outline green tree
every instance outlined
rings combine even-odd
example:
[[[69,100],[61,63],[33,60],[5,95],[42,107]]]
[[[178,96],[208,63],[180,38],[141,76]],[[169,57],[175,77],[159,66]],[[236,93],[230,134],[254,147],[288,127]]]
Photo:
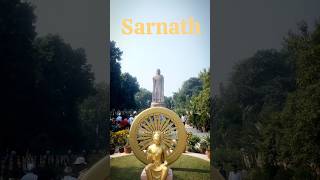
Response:
[[[110,43],[110,109],[115,111],[120,110],[130,109],[134,109],[137,107],[135,101],[135,95],[139,90],[139,85],[136,78],[132,76],[128,73],[122,73],[121,71],[121,67],[120,63],[122,54],[123,53],[119,47],[116,47],[116,43],[112,40]]]
[[[79,114],[81,122],[82,130],[84,134],[84,138],[83,142],[87,148],[96,148],[100,149],[106,146],[106,123],[108,123],[106,115],[107,115],[106,102],[107,104],[106,83],[102,82],[95,85],[95,94],[90,96],[81,103],[79,107]]]
[[[119,47],[116,47],[116,43],[113,41],[111,41],[110,44],[110,107],[111,111],[113,109],[118,110],[120,105],[119,103],[122,101],[119,101],[119,100],[121,96],[121,64],[120,66],[121,57],[123,53],[120,49]]]
[[[94,79],[91,67],[87,62],[86,56],[83,49],[73,49],[70,45],[66,43],[57,35],[47,35],[47,36],[39,38],[35,41],[34,46],[36,50],[36,57],[38,60],[37,71],[37,80],[36,84],[38,97],[34,100],[39,103],[38,112],[37,130],[34,130],[38,136],[43,136],[42,140],[46,142],[49,146],[54,146],[57,148],[65,148],[71,145],[80,146],[81,144],[81,127],[78,115],[78,105],[93,92],[93,83]],[[36,136],[34,144],[37,144],[37,138]]]
[[[86,61],[85,51],[81,49],[74,49],[68,44],[63,41],[59,36],[51,35],[35,39],[36,35],[34,23],[35,23],[35,17],[32,6],[27,1],[13,0],[0,2],[0,39],[1,81],[3,85],[0,91],[2,101],[1,116],[3,123],[0,127],[0,149],[5,148],[14,148],[22,151],[28,148],[32,150],[42,150],[46,148],[54,147],[57,149],[75,148],[81,146],[81,134],[77,106],[84,99],[92,92],[93,86],[93,76],[90,65]]]
[[[141,88],[138,90],[140,91],[135,94],[135,101],[137,106],[137,110],[141,110],[149,108],[151,104],[152,97],[152,93],[146,89],[142,88]]]
[[[202,86],[200,91],[198,94],[194,94],[191,98],[189,105],[188,103],[188,108],[192,114],[191,115],[190,120],[191,124],[192,124],[198,128],[204,128],[206,131],[210,129],[210,110],[211,106],[210,97],[210,72],[205,69],[203,72],[200,72],[199,79],[201,79],[202,83],[201,82]]]
[[[188,104],[190,103],[191,97],[197,94],[198,94],[202,87],[202,81],[198,78],[193,77],[184,82],[181,88],[178,92],[174,93],[173,97],[174,109],[180,113],[185,113]]]
[[[273,134],[280,131],[274,126],[269,129],[270,124],[274,125],[274,113],[281,111],[285,103],[288,93],[295,89],[294,76],[294,70],[290,62],[289,54],[285,51],[267,50],[259,50],[251,57],[241,61],[235,65],[230,79],[230,83],[225,87],[220,88],[220,95],[217,97],[216,112],[215,116],[217,120],[217,125],[214,137],[215,147],[225,147],[229,149],[233,149],[246,154],[250,159],[251,167],[257,165],[257,158],[261,149],[264,153],[264,157],[274,157],[274,162],[278,153],[276,147],[273,147],[279,134]],[[275,163],[265,159],[270,165]],[[276,151],[269,151],[271,146]]]
[[[174,105],[174,102],[172,97],[169,97],[165,96],[164,99],[165,106],[170,109],[173,109]]]
[[[135,109],[136,107],[135,99],[135,95],[139,90],[139,85],[136,78],[132,76],[128,73],[123,73],[125,74],[121,74],[121,95],[119,99],[117,100],[121,103],[119,107],[122,109]]]
[[[300,34],[289,34],[287,41],[287,46],[290,51],[294,52],[293,56],[296,68],[296,82],[298,86],[296,91],[290,94],[289,98],[287,100],[286,105],[282,113],[283,132],[284,136],[281,148],[282,160],[288,161],[295,166],[308,168],[313,173],[320,177],[320,174],[318,170],[320,167],[320,145],[319,141],[320,133],[320,127],[319,123],[320,115],[319,109],[320,109],[320,31],[320,25],[316,24],[315,30],[313,32],[309,32],[306,24],[303,22],[300,26]]]
[[[31,129],[35,122],[34,117],[38,110],[34,103],[35,93],[35,74],[34,67],[36,66],[36,62],[33,56],[33,41],[36,35],[34,24],[35,22],[34,8],[29,3],[16,0],[6,0],[0,2],[0,56],[1,62],[0,71],[1,73],[0,78],[2,85],[0,89],[1,103],[1,120],[2,124],[0,126],[0,149],[8,147],[17,148],[21,148],[27,144],[32,134],[28,133],[28,129]]]
[[[318,24],[313,32],[309,32],[307,25],[303,22],[299,27],[299,33],[290,33],[285,39],[284,47],[280,51],[272,50],[260,50],[251,57],[242,61],[234,66],[234,70],[231,75],[230,83],[226,87],[221,86],[220,93],[215,102],[215,113],[216,125],[213,138],[214,140],[215,151],[222,151],[228,153],[230,150],[241,153],[242,158],[249,157],[252,168],[261,165],[261,159],[263,167],[253,172],[252,179],[300,179],[320,177],[319,170],[319,137],[320,127],[318,122],[319,118],[320,86],[319,82],[320,76],[320,51],[319,49],[320,29]]]

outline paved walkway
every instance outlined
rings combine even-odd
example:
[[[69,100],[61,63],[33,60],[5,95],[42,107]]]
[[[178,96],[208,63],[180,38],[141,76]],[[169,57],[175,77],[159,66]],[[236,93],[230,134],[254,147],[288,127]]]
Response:
[[[209,132],[202,132],[195,128],[194,128],[191,126],[187,124],[185,126],[187,132],[191,132],[192,134],[200,137],[203,138],[207,136],[209,136]]]
[[[206,154],[195,153],[191,152],[187,152],[182,154],[186,155],[198,158],[208,161],[210,161],[210,160]]]
[[[115,153],[111,155],[110,154],[110,159],[111,159],[124,156],[133,155],[132,151],[131,153]]]
[[[210,160],[206,154],[195,153],[191,152],[187,152],[182,154],[186,155],[202,159],[207,161],[211,161]],[[110,159],[114,159],[114,158],[126,156],[131,155],[135,155],[132,153],[128,153],[130,154],[124,153],[115,153],[111,155],[110,154]]]

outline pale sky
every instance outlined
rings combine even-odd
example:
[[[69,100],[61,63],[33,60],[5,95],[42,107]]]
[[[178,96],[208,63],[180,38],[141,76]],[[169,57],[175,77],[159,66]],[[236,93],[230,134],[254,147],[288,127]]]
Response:
[[[121,64],[122,72],[127,72],[136,77],[141,87],[145,88],[152,91],[152,78],[155,74],[157,68],[160,68],[161,73],[164,77],[164,96],[170,96],[182,86],[183,82],[192,77],[197,77],[200,71],[210,66],[210,0],[111,0],[110,5],[110,39],[116,42],[118,47],[123,51]],[[121,31],[121,23],[122,19],[132,18],[133,22],[180,22],[184,19],[188,20],[190,16],[200,23],[200,27],[201,35],[123,35]]]
[[[122,71],[127,71],[137,77],[141,86],[151,90],[151,78],[155,73],[156,67],[160,67],[165,77],[165,94],[175,91],[181,86],[182,82],[192,76],[196,76],[203,67],[209,67],[209,0],[151,0],[147,1],[135,0],[111,0],[111,39],[116,40],[124,52],[122,66]],[[212,85],[227,81],[233,66],[237,61],[251,56],[259,49],[280,48],[284,37],[290,28],[296,30],[296,23],[304,19],[312,26],[315,20],[320,17],[320,0],[310,0],[306,1],[296,0],[223,0],[213,2],[213,9],[214,35],[214,44],[211,48],[214,53],[214,60],[211,68],[212,76]],[[106,44],[109,40],[106,35],[107,29],[106,11],[108,13],[107,1],[77,0],[30,0],[36,7],[35,12],[37,16],[36,29],[40,36],[50,33],[58,33],[64,40],[75,48],[83,47],[88,57],[88,62],[93,66],[96,82],[105,81],[107,76],[106,67]],[[121,37],[119,33],[121,14],[124,16],[139,17],[149,20],[165,18],[166,21],[177,20],[191,16],[200,21],[204,35],[200,37],[176,37],[166,40],[162,37],[157,45],[151,46],[156,48],[160,44],[162,45],[157,52],[147,52],[152,47],[144,46],[137,46],[142,42],[147,43],[148,37]],[[167,58],[169,55],[170,59],[158,66],[155,60]],[[128,52],[129,45],[135,46]],[[181,49],[184,51],[179,53],[175,49]],[[172,44],[167,41],[177,41]],[[212,88],[219,88],[218,84]],[[155,44],[154,40],[149,44]],[[147,67],[154,62],[153,66]],[[180,48],[175,46],[179,44]],[[143,54],[139,55],[142,50]]]

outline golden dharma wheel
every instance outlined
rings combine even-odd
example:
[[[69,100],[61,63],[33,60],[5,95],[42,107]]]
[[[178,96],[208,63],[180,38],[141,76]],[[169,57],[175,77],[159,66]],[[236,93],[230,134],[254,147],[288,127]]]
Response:
[[[132,149],[135,155],[139,160],[145,164],[151,163],[147,160],[146,149],[153,143],[152,141],[153,133],[160,130],[162,142],[168,149],[169,154],[166,159],[169,165],[170,164],[177,160],[181,154],[185,151],[187,140],[187,134],[184,125],[181,121],[179,116],[171,110],[163,107],[153,107],[145,110],[136,116],[130,129],[129,138],[129,142]]]

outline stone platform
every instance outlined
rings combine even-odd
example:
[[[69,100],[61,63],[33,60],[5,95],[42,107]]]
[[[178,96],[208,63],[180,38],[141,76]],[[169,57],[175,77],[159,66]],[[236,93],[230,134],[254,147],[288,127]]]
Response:
[[[163,102],[152,102],[151,105],[151,107],[165,107],[165,103]]]
[[[168,175],[166,180],[173,180],[173,173],[172,169],[169,169],[168,171]],[[140,180],[147,180],[147,176],[144,168],[143,171],[142,171]]]

